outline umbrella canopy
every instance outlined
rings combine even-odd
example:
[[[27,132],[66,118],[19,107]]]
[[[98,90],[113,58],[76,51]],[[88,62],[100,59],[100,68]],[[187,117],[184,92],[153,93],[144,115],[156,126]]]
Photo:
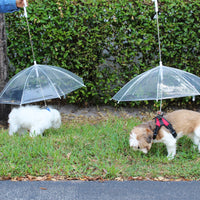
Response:
[[[0,95],[0,103],[7,104],[14,104],[19,105],[36,102],[40,101],[44,101],[48,99],[60,98],[65,95],[83,86],[84,86],[83,79],[71,72],[62,68],[53,66],[46,65],[34,64],[34,65],[20,72],[13,77],[7,84],[3,90]]]
[[[112,99],[119,101],[117,102],[124,101],[131,101],[152,100],[160,100],[165,99],[182,97],[189,96],[193,96],[200,95],[200,77],[184,71],[177,69],[160,65],[152,69],[147,71],[140,75],[134,78],[125,85],[114,95]]]

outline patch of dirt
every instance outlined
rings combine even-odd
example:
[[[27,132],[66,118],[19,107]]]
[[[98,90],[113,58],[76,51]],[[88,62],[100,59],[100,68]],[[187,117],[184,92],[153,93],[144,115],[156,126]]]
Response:
[[[49,105],[47,106],[52,107],[58,110],[61,114],[63,123],[71,122],[71,121],[79,123],[83,122],[88,122],[93,124],[107,119],[111,116],[114,117],[116,116],[124,118],[139,118],[137,119],[143,122],[154,118],[157,114],[157,112],[149,109],[147,108],[137,108],[131,107],[133,108],[125,107],[121,107],[117,108],[110,106],[98,106],[82,107],[72,104],[64,105],[56,104],[52,104],[54,105]],[[9,127],[8,126],[7,122],[0,121],[0,129],[6,129]],[[170,112],[170,111],[178,109],[179,108],[175,108],[171,109],[169,108],[164,112]]]
[[[62,121],[65,122],[70,121],[83,122],[88,121],[92,123],[98,122],[98,121],[107,119],[110,116],[114,117],[115,116],[126,118],[137,118],[142,122],[144,122],[154,118],[156,115],[157,117],[157,111],[152,110],[147,108],[143,108],[143,107],[139,108],[131,107],[133,108],[127,107],[121,107],[117,108],[110,106],[98,106],[82,107],[72,104],[68,104],[70,105],[52,105],[55,109],[59,110],[62,116]],[[191,108],[170,107],[167,108],[163,110],[164,114],[180,109],[188,109],[193,110],[199,112],[200,110],[200,109],[194,107],[192,108]]]
[[[99,106],[81,107],[73,104],[63,105],[56,104],[52,105],[47,106],[52,107],[58,110],[61,114],[63,123],[71,122],[71,121],[79,123],[83,122],[88,122],[93,124],[107,119],[111,116],[114,117],[116,116],[126,118],[130,118],[135,117],[139,119],[141,121],[145,121],[151,118],[155,117],[156,113],[144,108],[127,108],[125,107],[121,108],[117,108],[110,106]],[[7,129],[8,127],[8,123],[4,121],[0,121],[0,129]]]
[[[130,118],[135,117],[142,121],[155,117],[156,113],[157,112],[153,112],[146,110],[148,109],[128,108],[117,108],[109,106],[94,106],[82,108],[78,106],[74,105],[57,106],[57,108],[54,104],[54,108],[58,109],[62,116],[62,120],[63,122],[72,121],[83,122],[88,121],[92,123],[95,123],[99,121],[105,120],[109,117],[112,116],[112,117],[116,116],[126,118]]]

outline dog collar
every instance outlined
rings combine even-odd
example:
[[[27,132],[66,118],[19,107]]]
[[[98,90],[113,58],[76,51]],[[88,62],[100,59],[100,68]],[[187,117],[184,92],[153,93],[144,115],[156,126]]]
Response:
[[[47,109],[50,113],[50,108],[48,107],[46,107],[46,111]]]
[[[176,132],[172,126],[171,123],[166,120],[163,116],[164,115],[159,115],[154,118],[155,119],[156,127],[154,130],[153,137],[153,139],[156,139],[156,135],[157,136],[159,131],[162,126],[164,126],[170,131],[174,138],[176,138],[177,135]]]

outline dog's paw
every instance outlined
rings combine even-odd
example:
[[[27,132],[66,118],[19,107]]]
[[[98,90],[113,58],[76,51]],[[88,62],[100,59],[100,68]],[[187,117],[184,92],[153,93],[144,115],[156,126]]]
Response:
[[[173,160],[175,156],[176,155],[170,154],[167,156],[168,161],[169,160]]]
[[[12,136],[15,134],[13,132],[9,132],[9,135]]]

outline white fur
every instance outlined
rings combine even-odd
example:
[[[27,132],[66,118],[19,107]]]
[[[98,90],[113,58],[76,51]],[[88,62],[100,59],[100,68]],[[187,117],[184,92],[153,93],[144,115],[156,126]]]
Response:
[[[163,129],[163,133],[164,137],[162,139],[158,140],[153,140],[154,143],[158,142],[162,142],[166,145],[168,154],[168,159],[173,159],[176,154],[176,144],[177,140],[183,136],[183,134],[181,132],[177,134],[177,137],[175,138],[170,134],[164,130]],[[194,144],[198,147],[198,151],[200,152],[200,127],[197,127],[195,131],[194,130],[194,134],[189,134],[188,136],[192,139]]]
[[[136,135],[132,130],[129,141],[130,145],[130,148],[131,146],[134,150],[138,150],[139,142],[137,139],[137,136]],[[139,150],[146,154],[148,153],[148,150],[146,148],[143,148]]]
[[[129,140],[131,148],[132,147],[136,150],[139,144],[139,142],[136,137],[136,135],[133,131],[130,136],[130,140]]]
[[[9,135],[13,135],[13,134],[18,132],[18,133],[22,134],[26,131],[29,131],[31,137],[35,136],[40,135],[47,129],[52,128],[59,128],[61,124],[61,117],[59,112],[55,109],[50,108],[50,110],[44,109],[42,109],[37,106],[20,106],[22,107],[12,109],[11,113],[9,115],[9,121],[8,119],[9,127]]]
[[[193,138],[192,139],[195,145],[199,146],[198,147],[199,153],[200,151],[200,127],[197,127],[194,132]]]
[[[176,154],[176,143],[178,138],[175,138],[171,135],[173,134],[170,134],[164,130],[163,131],[163,138],[159,139],[161,140],[156,140],[156,139],[152,141],[155,143],[159,142],[159,143],[161,142],[165,144],[167,149],[168,155],[167,154],[168,159],[173,159]]]

